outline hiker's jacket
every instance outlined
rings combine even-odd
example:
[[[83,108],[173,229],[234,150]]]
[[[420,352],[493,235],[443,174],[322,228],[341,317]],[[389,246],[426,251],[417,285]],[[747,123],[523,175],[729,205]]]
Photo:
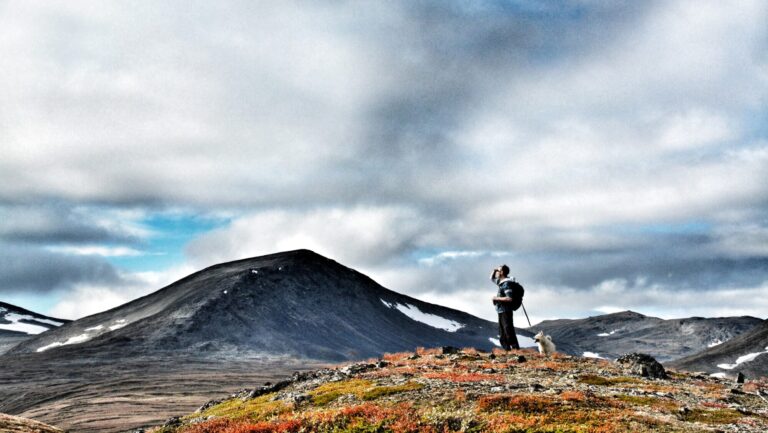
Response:
[[[513,281],[512,278],[507,277],[503,279],[493,278],[492,276],[491,280],[498,286],[498,290],[497,297],[504,297],[513,298],[513,291],[512,287],[509,283]],[[507,311],[513,311],[510,302],[498,302],[494,302],[497,313],[503,313]]]

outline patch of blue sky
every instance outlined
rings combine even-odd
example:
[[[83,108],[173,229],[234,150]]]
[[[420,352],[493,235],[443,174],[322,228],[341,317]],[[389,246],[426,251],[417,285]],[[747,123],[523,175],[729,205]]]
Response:
[[[228,217],[221,217],[201,216],[197,214],[173,212],[175,213],[160,213],[150,214],[139,222],[146,228],[149,234],[138,248],[143,253],[136,255],[114,256],[106,258],[109,262],[122,269],[137,272],[160,271],[185,262],[184,248],[187,243],[202,234],[226,225],[231,221]]]
[[[473,14],[502,13],[506,13],[535,18],[543,18],[562,17],[576,19],[584,15],[584,6],[579,4],[564,0],[560,0],[545,2],[534,0],[483,0],[469,2],[465,1],[451,2],[453,7],[463,12]]]
[[[424,266],[432,266],[446,261],[494,258],[509,256],[511,253],[503,251],[465,250],[455,249],[454,250],[444,249],[429,248],[425,249],[414,250],[409,256],[410,260]]]

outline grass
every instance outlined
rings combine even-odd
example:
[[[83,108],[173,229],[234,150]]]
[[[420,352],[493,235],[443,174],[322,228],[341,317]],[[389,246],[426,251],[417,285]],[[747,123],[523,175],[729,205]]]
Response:
[[[730,424],[734,423],[743,417],[744,415],[733,409],[717,409],[711,410],[695,408],[681,415],[681,419],[687,422],[698,422],[715,425]]]
[[[196,416],[203,417],[222,417],[232,419],[240,419],[263,420],[291,411],[293,406],[288,403],[280,400],[272,401],[276,393],[269,393],[250,400],[233,399],[227,400],[217,405],[212,406]]]
[[[373,400],[399,393],[418,390],[425,386],[416,382],[407,382],[401,385],[379,386],[368,380],[358,379],[344,381],[327,383],[320,386],[310,392],[312,403],[317,406],[324,406],[344,395],[353,395],[362,400]]]
[[[636,378],[628,377],[624,376],[614,377],[609,378],[596,375],[583,375],[579,377],[578,382],[584,384],[600,386],[612,386],[622,384],[635,384],[642,383],[642,381]]]

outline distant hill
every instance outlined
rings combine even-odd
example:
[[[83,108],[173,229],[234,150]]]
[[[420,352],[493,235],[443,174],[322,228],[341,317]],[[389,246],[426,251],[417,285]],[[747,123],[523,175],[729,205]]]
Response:
[[[27,310],[8,303],[0,302],[0,354],[5,353],[13,347],[37,334],[56,328],[71,321],[62,319],[58,319],[50,317]]]
[[[735,376],[740,372],[750,379],[763,376],[768,377],[768,320],[765,320],[751,330],[720,345],[707,349],[695,354],[669,363],[670,367],[692,371],[701,371],[722,376]]]
[[[704,318],[698,317],[665,320],[630,311],[573,320],[567,319],[544,321],[530,328],[534,332],[542,330],[551,335],[561,351],[575,355],[596,356],[614,360],[623,353],[640,352],[652,355],[660,362],[664,362],[690,355],[705,349],[719,345],[752,329],[763,321],[760,319],[746,316],[721,318]],[[577,349],[566,348],[565,343]]]

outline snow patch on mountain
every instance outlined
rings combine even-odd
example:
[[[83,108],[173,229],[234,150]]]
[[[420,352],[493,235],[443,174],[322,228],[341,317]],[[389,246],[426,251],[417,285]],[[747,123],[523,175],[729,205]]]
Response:
[[[127,325],[128,324],[126,320],[124,319],[119,319],[115,321],[114,324],[109,327],[110,330],[114,330],[119,329]]]
[[[45,346],[40,347],[35,350],[38,352],[43,352],[52,348],[67,345],[83,343],[90,340],[95,337],[104,333],[99,331],[103,330],[105,326],[106,325],[102,324],[84,329],[85,333],[72,337],[65,341],[54,342]],[[122,328],[129,324],[126,319],[116,319],[112,325],[108,326],[109,330],[107,332]]]
[[[423,323],[436,328],[445,330],[449,332],[455,332],[465,326],[458,322],[444,318],[444,317],[423,312],[415,306],[409,304],[389,303],[382,299],[381,302],[389,308],[395,308],[413,320]]]
[[[529,348],[537,346],[535,342],[532,338],[518,334],[517,335],[518,342],[521,348]],[[502,347],[499,339],[490,337],[489,340],[490,342],[499,347]]]
[[[597,336],[604,337],[606,337],[614,334],[619,331],[618,330],[614,330],[609,333],[603,333],[597,334]]]
[[[723,343],[720,339],[717,339],[709,343],[707,347],[710,348],[717,346]]]
[[[43,352],[47,350],[52,348],[66,345],[82,343],[86,341],[90,340],[91,337],[87,334],[83,334],[69,338],[66,342],[55,342],[37,349],[37,352]]]
[[[64,323],[52,320],[25,315],[11,312],[4,308],[0,307],[1,317],[12,323],[0,323],[0,329],[26,333],[36,335],[49,330],[49,328],[38,324],[21,322],[23,320],[49,324],[55,326],[60,326]]]
[[[601,359],[607,359],[599,355],[599,353],[596,353],[587,351],[582,354],[583,357]]]
[[[766,350],[761,352],[751,353],[740,357],[736,359],[735,363],[731,364],[727,364],[725,363],[716,365],[720,368],[730,370],[735,368],[739,365],[743,363],[752,361],[759,356],[764,354],[768,354],[768,347],[765,347]]]

